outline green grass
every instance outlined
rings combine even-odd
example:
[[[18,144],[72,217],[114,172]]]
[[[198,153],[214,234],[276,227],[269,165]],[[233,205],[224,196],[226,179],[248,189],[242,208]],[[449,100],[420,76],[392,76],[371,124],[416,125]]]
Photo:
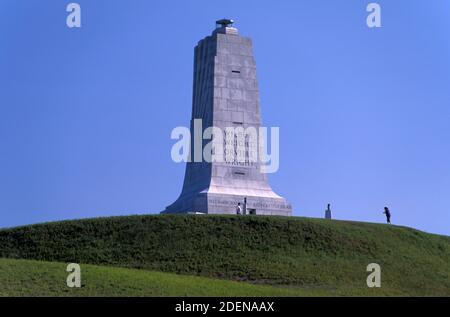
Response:
[[[175,296],[179,297],[188,296],[245,297],[245,296],[260,297],[313,296],[332,296],[353,295],[382,296],[391,294],[385,289],[371,289],[367,288],[356,291],[347,287],[341,287],[337,289],[329,289],[322,287],[308,287],[257,285],[248,283],[169,273],[141,270],[81,264],[81,288],[69,288],[66,284],[67,274],[66,270],[67,264],[56,262],[50,262],[26,260],[0,259],[0,296],[93,296]]]
[[[69,288],[66,284],[67,273],[66,264],[53,262],[42,262],[30,260],[20,260],[0,259],[0,296],[294,296],[301,292],[292,290],[267,286],[252,285],[247,283],[213,279],[201,277],[180,275],[159,272],[88,265],[81,265],[82,288]]]
[[[239,294],[237,288],[268,286],[274,296],[283,295],[279,289],[292,295],[388,295],[411,296],[431,295],[450,296],[450,237],[429,234],[408,228],[376,224],[290,217],[255,217],[219,216],[159,215],[103,218],[51,223],[0,230],[0,258],[32,259],[41,261],[86,263],[107,266],[141,269],[141,274],[158,274],[144,270],[183,274],[188,279],[195,275],[207,278],[241,281],[257,284],[240,283],[229,293],[219,293],[223,295]],[[373,262],[380,264],[382,269],[382,287],[377,291],[366,287],[367,265]],[[150,293],[130,292],[129,295],[158,295],[162,292]],[[214,284],[228,282],[214,280]],[[194,291],[188,294],[203,295]]]

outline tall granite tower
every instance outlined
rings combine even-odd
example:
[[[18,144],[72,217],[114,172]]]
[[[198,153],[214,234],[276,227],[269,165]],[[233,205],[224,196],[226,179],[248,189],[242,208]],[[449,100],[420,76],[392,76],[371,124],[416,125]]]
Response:
[[[246,208],[248,214],[273,215],[281,215],[288,216],[292,214],[292,209],[285,199],[273,192],[267,181],[267,174],[261,172],[260,163],[248,160],[242,161],[206,162],[194,162],[193,157],[195,132],[194,131],[195,119],[202,119],[202,131],[211,126],[218,127],[224,130],[228,127],[241,127],[245,129],[252,127],[259,129],[261,122],[257,79],[251,39],[239,35],[237,29],[232,26],[233,20],[222,19],[216,22],[216,28],[211,35],[201,40],[195,48],[192,115],[190,127],[191,131],[191,162],[187,163],[184,182],[182,191],[178,199],[162,213],[176,213],[199,212],[211,214],[235,214],[238,202],[244,207],[244,198],[246,202]],[[247,155],[248,151],[249,141],[244,138]],[[203,147],[210,140],[202,140]],[[237,141],[230,140],[234,146],[238,145]],[[224,136],[225,144],[230,141]],[[258,145],[259,151],[264,149]]]

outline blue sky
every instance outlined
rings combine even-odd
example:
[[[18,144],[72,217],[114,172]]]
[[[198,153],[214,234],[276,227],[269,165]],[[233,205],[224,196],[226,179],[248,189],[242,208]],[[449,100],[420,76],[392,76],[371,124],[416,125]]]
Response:
[[[78,1],[82,9],[82,29],[68,29],[65,23],[67,1],[0,0],[0,227],[64,219],[159,212],[176,199],[181,189],[185,166],[172,161],[170,131],[177,126],[188,126],[191,108],[193,48],[199,40],[212,32],[216,18],[233,18],[240,33],[253,38],[264,126],[280,126],[280,170],[269,177],[273,189],[291,202],[297,216],[323,217],[326,204],[331,202],[334,218],[384,223],[383,206],[390,206],[394,223],[450,236],[450,212],[447,201],[450,195],[450,1],[377,1],[382,7],[382,28],[370,29],[365,25],[367,0],[309,1],[145,1]]]

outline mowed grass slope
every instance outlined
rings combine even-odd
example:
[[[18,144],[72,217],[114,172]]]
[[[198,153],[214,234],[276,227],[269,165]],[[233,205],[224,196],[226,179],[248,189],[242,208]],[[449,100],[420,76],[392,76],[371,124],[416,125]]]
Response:
[[[84,263],[176,273],[270,285],[296,291],[298,295],[312,294],[331,295],[433,295],[450,296],[450,237],[429,234],[408,228],[375,224],[289,217],[182,215],[156,215],[103,218],[51,223],[0,230],[0,257],[50,261]],[[367,265],[374,262],[382,266],[382,289],[369,291],[366,285]]]
[[[82,284],[80,288],[69,288],[66,283],[67,275],[66,270],[67,264],[54,262],[43,262],[31,260],[22,260],[0,259],[0,296],[231,296],[295,296],[303,294],[307,295],[309,292],[305,291],[282,288],[231,281],[150,271],[90,265],[81,265]]]

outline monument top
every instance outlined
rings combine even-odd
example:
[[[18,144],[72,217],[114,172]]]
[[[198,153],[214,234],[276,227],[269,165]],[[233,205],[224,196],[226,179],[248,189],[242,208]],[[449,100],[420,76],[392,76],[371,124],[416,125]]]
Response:
[[[233,20],[229,19],[221,19],[216,21],[216,26],[219,27],[232,27],[234,22]]]
[[[234,21],[230,19],[221,19],[216,21],[216,28],[213,33],[233,34],[236,35],[238,34],[238,30],[235,28],[233,26]]]

